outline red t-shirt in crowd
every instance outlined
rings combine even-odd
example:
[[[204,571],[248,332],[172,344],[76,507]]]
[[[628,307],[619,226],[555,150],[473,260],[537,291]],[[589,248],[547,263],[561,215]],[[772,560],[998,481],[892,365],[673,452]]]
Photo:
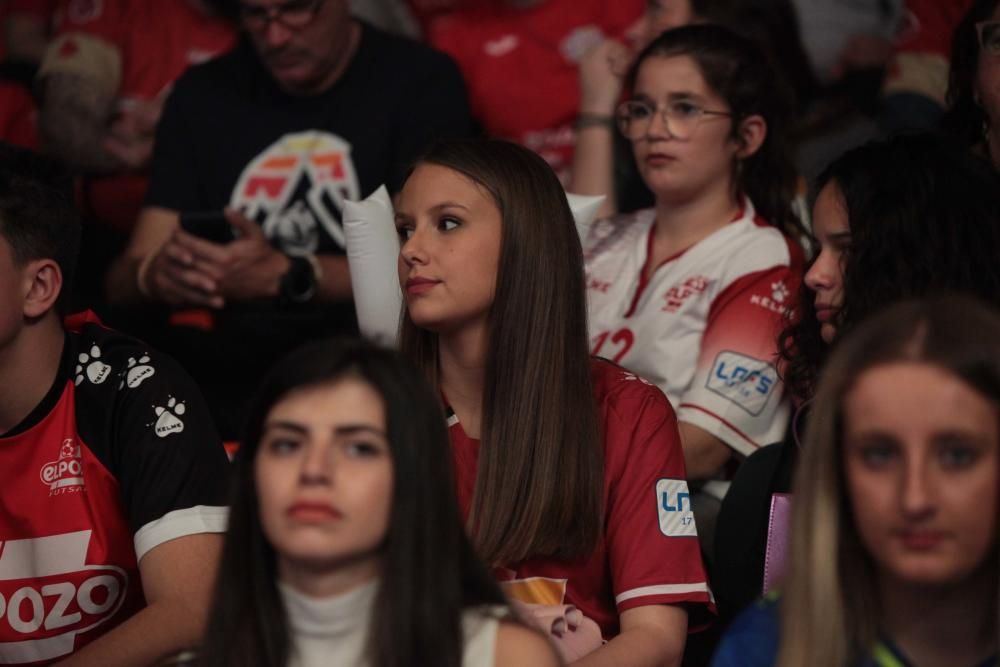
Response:
[[[116,109],[126,113],[140,101],[150,101],[167,95],[173,83],[190,65],[201,63],[229,49],[236,39],[233,27],[219,17],[206,14],[187,0],[69,0],[61,14],[57,34],[43,64],[41,76],[63,70],[77,73],[83,70],[104,77],[109,69],[104,63],[119,62]],[[143,171],[138,173],[121,173],[107,177],[87,179],[84,185],[86,203],[96,219],[124,230],[130,229],[141,207],[148,183],[147,174]]]
[[[535,151],[545,158],[565,182],[568,178],[575,143],[573,124],[579,105],[578,67],[580,59],[606,37],[620,38],[642,16],[646,3],[641,0],[549,0],[537,6],[518,10],[500,2],[453,13],[432,22],[428,36],[430,43],[452,56],[459,65],[469,88],[473,113],[490,136],[513,140]]]

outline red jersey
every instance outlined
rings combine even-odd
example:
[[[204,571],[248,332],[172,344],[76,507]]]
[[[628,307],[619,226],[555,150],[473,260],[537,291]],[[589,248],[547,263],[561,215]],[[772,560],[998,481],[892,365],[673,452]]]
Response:
[[[594,222],[583,241],[587,280],[589,326],[594,354],[604,356],[655,383],[671,401],[681,422],[693,424],[715,436],[741,455],[748,456],[761,446],[782,440],[791,411],[780,381],[777,340],[787,318],[792,314],[802,273],[803,253],[791,239],[758,217],[748,198],[737,218],[685,250],[647,271],[655,227],[655,211],[649,209]]]
[[[573,561],[537,558],[500,568],[496,573],[507,595],[522,602],[540,604],[572,604],[599,625],[606,640],[619,633],[619,613],[632,608],[658,604],[683,604],[704,609],[713,604],[703,568],[675,415],[664,395],[644,380],[605,360],[593,359],[591,373],[603,436],[605,532],[591,556]],[[466,518],[470,510],[478,463],[479,441],[468,437],[453,412],[449,411],[449,431],[460,506]]]
[[[188,535],[225,531],[225,485],[228,469],[224,451],[195,385],[174,363],[138,341],[106,329],[87,318],[76,318],[68,332],[56,380],[41,403],[13,430],[0,434],[0,664],[47,664],[64,658],[138,612],[145,604],[138,564],[145,554],[167,541]]]
[[[431,44],[452,56],[459,65],[469,88],[472,111],[489,135],[515,141],[535,151],[545,158],[564,182],[568,179],[575,141],[573,124],[579,105],[578,65],[583,55],[606,37],[619,38],[642,16],[646,3],[641,0],[548,0],[534,8],[516,9],[502,3],[457,12],[438,19],[431,25],[428,37]]]
[[[204,13],[187,0],[69,0],[61,14],[57,34],[46,54],[39,76],[57,72],[80,73],[95,77],[116,94],[116,110],[126,112],[139,101],[151,101],[167,95],[173,83],[190,65],[203,62],[230,48],[236,39],[233,28],[221,18]],[[130,229],[141,207],[148,183],[145,172],[89,178],[85,184],[86,203],[97,219],[124,230]]]

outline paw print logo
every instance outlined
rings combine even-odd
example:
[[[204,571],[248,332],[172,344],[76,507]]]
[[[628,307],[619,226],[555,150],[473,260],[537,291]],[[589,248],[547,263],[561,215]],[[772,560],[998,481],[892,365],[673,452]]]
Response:
[[[80,353],[78,357],[79,362],[76,366],[75,371],[76,375],[75,382],[77,386],[81,384],[86,377],[92,384],[101,384],[107,379],[111,371],[111,367],[100,360],[101,351],[96,344],[91,347],[89,353]]]
[[[164,438],[172,434],[182,432],[184,428],[184,424],[180,417],[185,414],[186,408],[184,402],[179,402],[175,397],[170,397],[166,406],[153,406],[157,419],[153,425],[154,431],[158,437]]]
[[[771,284],[772,293],[772,299],[778,303],[783,303],[788,295],[788,289],[782,281],[779,281]]]
[[[145,354],[137,360],[131,356],[128,360],[126,370],[122,372],[119,390],[127,386],[132,389],[139,387],[141,383],[150,377],[155,374],[155,369],[148,364],[150,358]]]

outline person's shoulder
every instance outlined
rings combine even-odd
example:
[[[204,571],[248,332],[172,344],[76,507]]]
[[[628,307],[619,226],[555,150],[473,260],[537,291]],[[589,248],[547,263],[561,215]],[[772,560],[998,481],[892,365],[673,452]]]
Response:
[[[75,340],[77,355],[74,381],[79,385],[102,385],[106,382],[113,389],[135,389],[156,373],[176,381],[181,378],[188,379],[186,374],[172,357],[156,349],[139,339],[106,326],[90,312],[71,316],[66,322],[66,330]]]
[[[560,663],[553,648],[547,639],[538,631],[512,620],[500,620],[497,630],[496,645],[494,664],[498,667],[520,667],[525,664],[540,667],[557,667]],[[475,667],[470,664],[462,667]]]
[[[252,48],[241,40],[237,40],[232,48],[204,62],[189,66],[174,83],[173,96],[210,93],[220,89],[230,88],[249,78],[255,66]]]
[[[369,57],[377,59],[380,64],[405,71],[420,72],[444,68],[457,70],[455,63],[447,54],[428,45],[405,36],[388,32],[359,20],[362,27],[362,47]]]
[[[603,413],[609,410],[619,413],[632,413],[637,407],[659,409],[666,413],[672,413],[672,409],[666,397],[660,389],[644,378],[610,361],[600,357],[591,357],[591,377],[595,401]]]
[[[780,639],[780,619],[779,612],[780,598],[775,594],[771,594],[759,600],[739,614],[726,631],[718,647],[712,662],[712,667],[761,667],[773,665],[777,657],[777,652]]]
[[[626,213],[621,213],[594,221],[588,228],[586,237],[583,241],[585,252],[597,253],[606,251],[623,243],[629,243],[637,236],[645,236],[655,220],[655,213],[653,209],[642,209],[637,211]]]

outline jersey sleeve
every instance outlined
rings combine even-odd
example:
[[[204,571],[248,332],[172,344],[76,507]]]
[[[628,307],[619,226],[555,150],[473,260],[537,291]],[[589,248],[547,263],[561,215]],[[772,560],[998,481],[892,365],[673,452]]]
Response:
[[[710,604],[710,594],[701,559],[699,542],[687,484],[682,450],[674,413],[667,399],[657,388],[631,376],[636,384],[606,415],[606,463],[612,476],[608,495],[606,537],[615,602],[619,613],[632,608],[656,604]]]
[[[93,86],[97,86],[107,95],[114,95],[121,85],[123,66],[122,42],[127,25],[128,0],[69,0],[60,14],[61,18],[54,37],[46,49],[39,71],[39,78],[54,73],[76,74],[87,77]]]
[[[134,540],[137,559],[158,545],[175,538],[193,534],[224,532],[226,518],[225,497],[229,471],[228,459],[206,405],[195,383],[172,359],[153,351],[140,352],[135,348],[134,356],[126,355],[117,364],[122,370],[117,378],[117,399],[112,423],[114,448],[111,459]]]
[[[790,415],[779,378],[777,363],[778,352],[777,343],[786,316],[798,292],[799,274],[793,267],[780,266],[742,276],[727,287],[713,301],[699,352],[696,371],[691,383],[678,404],[678,420],[698,427],[719,438],[738,453],[747,456],[760,447],[782,439]]]

